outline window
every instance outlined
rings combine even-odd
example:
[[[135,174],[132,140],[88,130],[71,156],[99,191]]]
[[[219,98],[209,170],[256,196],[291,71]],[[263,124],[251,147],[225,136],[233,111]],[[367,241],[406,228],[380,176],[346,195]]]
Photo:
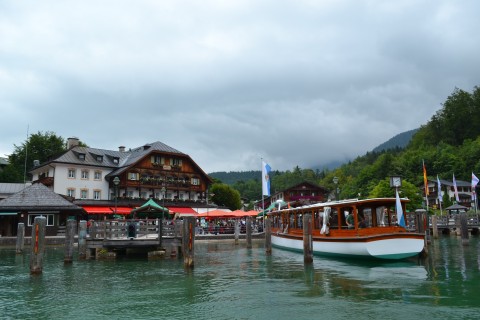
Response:
[[[134,192],[132,191],[128,191],[127,195],[129,198],[133,198],[134,196]]]
[[[68,188],[67,191],[67,196],[70,197],[75,197],[75,189],[73,188]]]
[[[81,189],[80,194],[80,198],[83,199],[87,199],[88,195],[88,189]]]
[[[68,169],[68,178],[75,179],[76,175],[76,170],[74,169]]]
[[[34,225],[35,217],[37,217],[42,216],[46,218],[46,225],[49,226],[54,226],[54,214],[29,214],[28,217],[28,226],[32,226]]]
[[[129,175],[129,180],[139,180],[139,174],[137,173],[130,172]]]
[[[87,170],[82,170],[81,173],[81,179],[88,179],[89,175],[89,171]]]
[[[101,191],[99,190],[94,190],[93,192],[93,196],[94,200],[100,200],[101,198]]]
[[[155,165],[164,165],[165,163],[165,158],[159,155],[153,155],[151,158],[151,162]]]
[[[117,157],[113,157],[113,163],[115,164],[119,164],[119,158]]]
[[[96,160],[99,162],[103,162],[103,156],[96,156]]]
[[[182,164],[182,160],[177,158],[171,159],[172,161],[172,165],[175,166],[181,166]]]
[[[191,180],[191,184],[194,185],[200,185],[200,179],[198,178],[192,178]]]
[[[94,180],[101,180],[102,178],[102,172],[100,171],[95,171],[94,174]]]
[[[83,153],[79,153],[78,156],[79,159],[81,160],[85,160],[85,154]]]

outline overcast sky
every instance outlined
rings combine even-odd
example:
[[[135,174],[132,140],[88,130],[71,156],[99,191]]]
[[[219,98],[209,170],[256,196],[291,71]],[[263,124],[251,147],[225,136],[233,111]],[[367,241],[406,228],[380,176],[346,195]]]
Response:
[[[122,1],[0,1],[0,156],[7,155],[26,140],[27,130],[31,133],[51,131],[64,138],[74,136],[94,148],[117,150],[120,145],[132,148],[158,140],[189,155],[205,172],[260,170],[262,157],[276,170],[313,167],[362,155],[399,133],[419,127],[430,119],[456,87],[471,92],[480,82],[480,1],[406,0],[398,1],[282,0]]]

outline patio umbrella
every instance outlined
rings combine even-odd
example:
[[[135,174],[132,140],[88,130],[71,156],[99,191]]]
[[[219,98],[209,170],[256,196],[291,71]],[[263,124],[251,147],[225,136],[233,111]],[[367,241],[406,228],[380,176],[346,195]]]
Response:
[[[169,209],[161,206],[156,203],[153,199],[149,199],[148,201],[141,206],[136,208],[132,210],[132,214],[135,216],[136,215],[140,217],[146,217],[153,218],[168,217],[169,215]]]

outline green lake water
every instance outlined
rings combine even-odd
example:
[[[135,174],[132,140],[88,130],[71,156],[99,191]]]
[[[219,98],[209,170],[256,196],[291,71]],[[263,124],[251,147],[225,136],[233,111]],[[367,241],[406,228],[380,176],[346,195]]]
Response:
[[[29,274],[29,254],[16,255],[14,248],[0,248],[0,319],[350,319],[480,319],[480,246],[478,237],[470,238],[468,246],[463,246],[459,238],[452,236],[439,238],[429,246],[429,256],[425,259],[418,258],[392,263],[348,261],[314,256],[314,263],[305,267],[302,254],[274,249],[271,256],[266,256],[262,241],[254,242],[253,249],[247,249],[243,241],[237,246],[231,241],[195,242],[195,269],[185,271],[181,258],[150,261],[142,257],[131,257],[114,261],[76,261],[71,265],[63,265],[63,247],[49,247],[46,251],[43,274],[37,277]]]

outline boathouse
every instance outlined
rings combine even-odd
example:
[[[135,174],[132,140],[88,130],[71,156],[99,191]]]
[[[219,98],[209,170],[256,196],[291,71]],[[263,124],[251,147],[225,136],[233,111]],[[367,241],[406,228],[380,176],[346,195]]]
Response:
[[[24,223],[25,227],[25,235],[30,236],[35,217],[40,216],[44,216],[47,218],[46,235],[49,236],[63,235],[65,228],[67,219],[78,219],[83,217],[85,213],[83,209],[57,194],[41,183],[37,183],[27,187],[11,196],[0,201],[0,214],[3,218],[0,227],[0,234],[3,236],[15,236],[18,223]]]

